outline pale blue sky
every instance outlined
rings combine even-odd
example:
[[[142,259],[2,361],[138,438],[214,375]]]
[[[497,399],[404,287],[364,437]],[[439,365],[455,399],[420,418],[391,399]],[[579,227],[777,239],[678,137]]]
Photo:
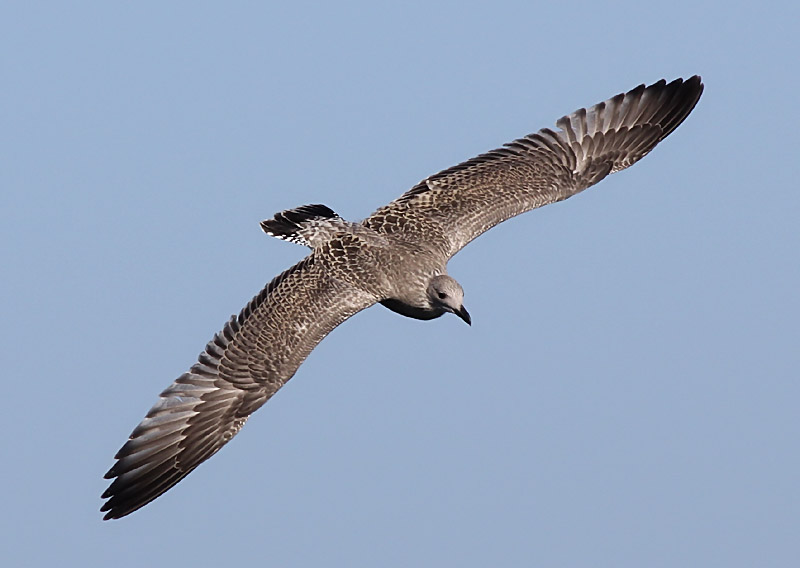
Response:
[[[798,220],[800,216],[797,3],[662,2],[403,3],[403,7],[367,3],[305,4],[157,2],[4,3],[0,8],[0,185],[4,196],[0,219],[5,410],[0,415],[4,486],[0,512],[0,548],[9,566],[264,565],[286,567],[524,566],[615,567],[795,566],[798,558],[800,401]],[[237,439],[162,498],[122,521],[101,523],[100,498],[113,455],[162,390],[192,363],[209,338],[269,280],[305,254],[304,249],[263,235],[257,222],[288,206],[323,202],[350,220],[364,217],[429,174],[548,125],[562,115],[638,84],[701,73],[707,90],[691,117],[644,161],[576,198],[524,215],[487,233],[454,258],[449,270],[464,286],[473,327],[453,317],[419,323],[376,306],[347,322],[320,345],[291,382],[252,419]]]

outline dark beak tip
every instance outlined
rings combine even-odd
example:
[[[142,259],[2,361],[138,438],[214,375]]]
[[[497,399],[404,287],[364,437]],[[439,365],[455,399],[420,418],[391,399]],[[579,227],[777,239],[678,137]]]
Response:
[[[460,310],[456,313],[464,322],[471,326],[471,317],[467,310],[462,306]]]

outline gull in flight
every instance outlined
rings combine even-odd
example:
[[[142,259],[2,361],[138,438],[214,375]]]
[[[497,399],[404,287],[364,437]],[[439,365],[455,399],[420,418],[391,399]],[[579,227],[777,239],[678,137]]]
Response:
[[[251,414],[271,398],[294,374],[315,346],[332,330],[354,314],[377,303],[407,317],[429,320],[450,312],[471,325],[471,316],[463,305],[463,287],[446,272],[449,259],[476,237],[503,221],[543,205],[564,200],[592,186],[610,174],[635,164],[684,121],[698,101],[704,88],[699,76],[638,87],[588,108],[580,109],[556,121],[557,130],[545,128],[427,178],[361,222],[347,222],[325,205],[307,205],[284,211],[260,224],[267,234],[310,247],[310,255],[275,278],[214,336],[191,368],[169,385],[115,456],[116,462],[104,477],[113,480],[102,496],[106,520],[129,515],[163,494],[216,452],[237,434]]]

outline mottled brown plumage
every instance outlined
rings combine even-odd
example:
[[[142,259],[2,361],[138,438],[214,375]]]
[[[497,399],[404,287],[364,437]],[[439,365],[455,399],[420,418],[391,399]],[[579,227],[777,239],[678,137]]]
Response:
[[[324,205],[309,205],[276,214],[261,225],[268,234],[312,247],[311,255],[270,282],[206,347],[196,364],[169,386],[115,457],[117,461],[105,477],[114,480],[103,495],[105,519],[122,517],[140,508],[168,490],[230,440],[240,430],[247,418],[288,381],[318,342],[348,317],[378,302],[398,313],[420,319],[432,319],[450,311],[470,323],[470,317],[463,305],[463,288],[445,272],[448,260],[475,237],[504,220],[540,206],[568,198],[642,158],[685,119],[698,101],[704,87],[697,76],[688,79],[644,85],[587,109],[581,109],[557,121],[558,131],[545,129],[429,177],[361,223],[346,222]]]

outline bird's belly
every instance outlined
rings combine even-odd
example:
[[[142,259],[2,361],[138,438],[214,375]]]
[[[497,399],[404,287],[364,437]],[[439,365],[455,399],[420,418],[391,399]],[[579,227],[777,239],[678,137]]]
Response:
[[[413,306],[396,299],[387,299],[380,302],[383,306],[389,309],[404,316],[416,319],[427,320],[437,318],[444,314],[444,310],[438,309],[429,309]]]

